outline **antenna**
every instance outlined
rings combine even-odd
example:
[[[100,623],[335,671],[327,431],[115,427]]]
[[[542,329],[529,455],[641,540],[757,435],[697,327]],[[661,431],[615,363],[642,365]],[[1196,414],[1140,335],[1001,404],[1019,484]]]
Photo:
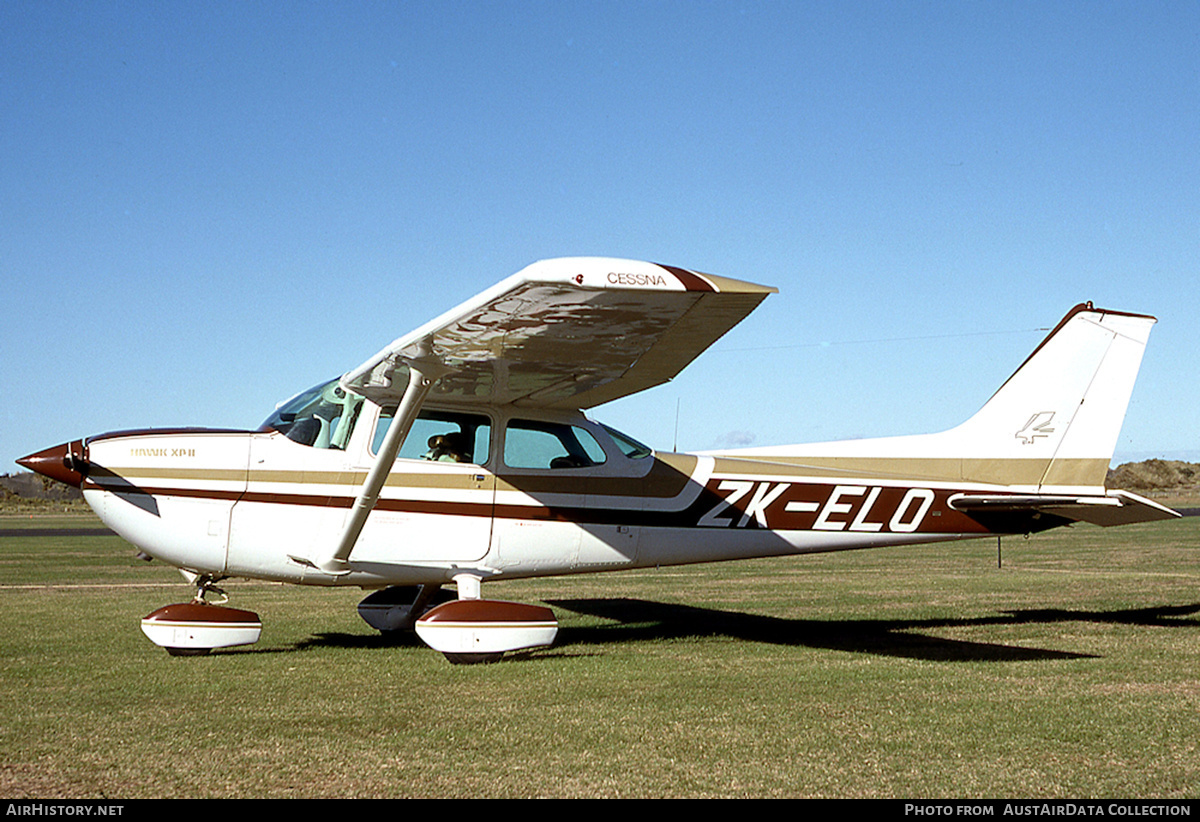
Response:
[[[676,411],[674,435],[672,449],[673,454],[678,452],[678,432],[680,408],[680,398],[677,397],[677,406]]]

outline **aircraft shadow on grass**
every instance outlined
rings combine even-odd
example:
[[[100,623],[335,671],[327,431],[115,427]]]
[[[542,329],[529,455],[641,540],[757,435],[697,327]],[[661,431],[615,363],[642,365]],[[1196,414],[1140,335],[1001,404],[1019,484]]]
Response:
[[[1062,609],[1019,609],[988,617],[896,620],[819,620],[791,619],[627,598],[550,600],[548,604],[556,608],[613,621],[604,625],[561,628],[555,646],[533,652],[532,656],[563,655],[596,652],[604,645],[720,636],[750,642],[945,662],[1001,661],[1006,662],[1098,658],[1095,654],[953,639],[924,633],[949,628],[966,628],[999,625],[1041,625],[1071,621],[1159,627],[1200,627],[1200,602],[1186,605],[1097,611]],[[326,632],[294,645],[296,651],[323,647],[372,648],[421,644],[414,636],[389,637]]]
[[[914,620],[820,620],[788,619],[677,604],[618,598],[550,601],[551,605],[582,614],[614,620],[619,624],[562,629],[557,647],[709,636],[724,636],[745,641],[937,661],[963,662],[1095,658],[1090,654],[952,639],[921,633],[937,629],[1003,625],[1042,624],[1071,621],[1162,626],[1200,626],[1200,618],[1179,619],[1200,612],[1200,604],[1108,611],[1080,611],[1064,609],[1017,610],[991,617]]]

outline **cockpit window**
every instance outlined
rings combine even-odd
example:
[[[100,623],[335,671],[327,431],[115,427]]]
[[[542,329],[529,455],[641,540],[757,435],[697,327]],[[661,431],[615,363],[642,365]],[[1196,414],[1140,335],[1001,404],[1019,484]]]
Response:
[[[649,456],[653,453],[651,448],[616,430],[608,426],[601,423],[601,425],[609,434],[620,451],[627,457],[631,459],[641,459]]]
[[[511,420],[506,430],[504,449],[504,463],[511,468],[559,469],[587,467],[602,464],[606,459],[604,451],[591,433],[581,427],[541,421]]]
[[[397,458],[468,463],[483,465],[489,458],[491,424],[489,418],[483,415],[427,409],[420,412],[409,431]],[[374,455],[380,451],[385,435],[391,424],[395,409],[383,409],[372,439],[371,451]]]
[[[339,386],[339,380],[335,378],[301,393],[280,405],[274,413],[260,426],[260,430],[276,430],[298,444],[319,448],[344,450],[362,407],[363,398],[349,393]]]

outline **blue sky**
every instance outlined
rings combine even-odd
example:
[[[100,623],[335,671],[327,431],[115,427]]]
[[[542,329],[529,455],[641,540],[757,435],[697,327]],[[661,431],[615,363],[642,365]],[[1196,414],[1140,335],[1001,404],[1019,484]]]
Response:
[[[1116,457],[1199,457],[1196,323],[1200,261],[1200,5],[1193,2],[419,2],[14,2],[0,4],[1,463],[71,438],[126,427],[185,425],[254,427],[293,392],[355,367],[386,343],[538,258],[598,254],[651,260],[776,285],[778,293],[670,385],[597,409],[593,415],[661,448],[697,449],[941,431],[975,412],[1060,317],[1078,301],[1158,316]]]

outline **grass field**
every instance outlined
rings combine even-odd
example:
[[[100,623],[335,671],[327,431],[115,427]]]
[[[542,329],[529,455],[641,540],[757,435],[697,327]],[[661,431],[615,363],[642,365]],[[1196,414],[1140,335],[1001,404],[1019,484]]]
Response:
[[[488,596],[552,604],[562,625],[557,646],[485,666],[455,667],[422,645],[386,645],[354,612],[362,592],[231,582],[232,606],[257,610],[266,625],[260,644],[197,658],[172,658],[143,637],[137,621],[156,607],[191,596],[175,570],[134,559],[132,548],[115,536],[0,537],[0,797],[792,797],[1198,797],[1200,786],[1200,517],[1180,521],[1106,529],[1083,526],[1003,543],[1003,567],[998,569],[996,540],[740,563],[495,584]],[[11,518],[1,528],[92,525],[95,520]]]

